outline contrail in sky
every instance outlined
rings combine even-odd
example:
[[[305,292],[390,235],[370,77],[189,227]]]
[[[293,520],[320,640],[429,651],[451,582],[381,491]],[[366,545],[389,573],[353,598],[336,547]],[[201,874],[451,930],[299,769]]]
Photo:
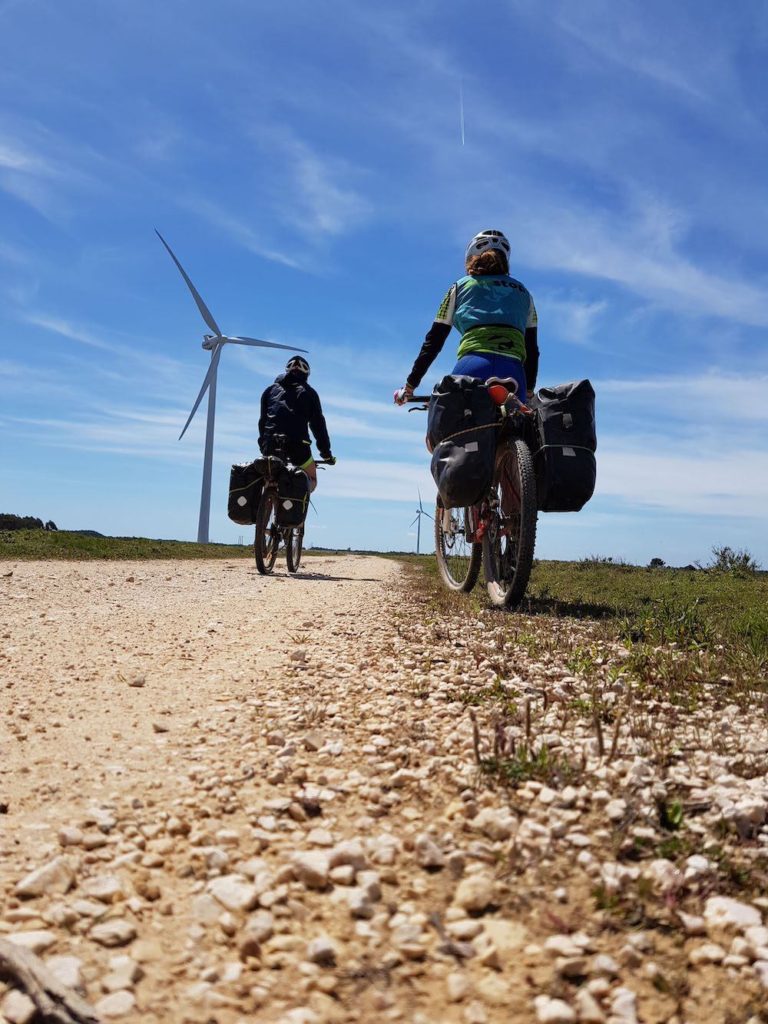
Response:
[[[465,132],[464,109],[463,80],[460,80],[460,125],[462,146],[465,146]]]

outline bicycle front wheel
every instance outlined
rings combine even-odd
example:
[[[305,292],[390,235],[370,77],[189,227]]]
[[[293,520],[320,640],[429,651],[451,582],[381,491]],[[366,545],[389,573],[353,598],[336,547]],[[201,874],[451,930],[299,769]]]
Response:
[[[435,511],[435,546],[438,568],[442,581],[448,589],[470,593],[477,581],[482,561],[482,544],[471,542],[471,512],[470,508],[443,509],[439,499]]]
[[[293,573],[297,572],[301,561],[303,546],[303,527],[296,527],[289,531],[286,540],[286,556],[287,566],[289,573]]]
[[[280,531],[276,522],[277,504],[276,494],[271,490],[265,490],[262,495],[256,516],[254,550],[257,570],[261,574],[267,574],[271,572],[274,566],[278,551],[280,539]]]
[[[498,452],[494,480],[495,508],[483,538],[483,567],[490,599],[495,606],[515,607],[522,599],[528,583],[532,567],[535,543],[537,512],[535,475],[532,457],[528,445],[522,439],[515,439],[503,446]]]

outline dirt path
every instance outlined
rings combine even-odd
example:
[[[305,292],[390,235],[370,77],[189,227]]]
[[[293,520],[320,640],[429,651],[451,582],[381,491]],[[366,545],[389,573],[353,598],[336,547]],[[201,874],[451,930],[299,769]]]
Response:
[[[711,907],[719,883],[715,864],[700,856],[685,876],[664,854],[637,867],[622,854],[653,857],[658,786],[668,785],[630,731],[613,758],[597,749],[591,725],[559,709],[584,703],[587,693],[556,652],[590,636],[584,624],[527,620],[515,644],[505,634],[510,619],[436,610],[407,587],[396,563],[376,558],[318,557],[299,578],[259,578],[247,562],[8,563],[0,579],[3,615],[0,681],[0,934],[33,949],[68,983],[83,991],[104,1020],[212,1024],[404,1021],[410,1024],[569,1024],[756,1021],[768,982],[768,937],[760,899]],[[479,777],[475,754],[501,736],[483,701],[506,701],[504,742],[532,730],[574,768],[572,777],[551,769],[547,785],[531,777],[510,791]],[[700,805],[715,806],[720,792],[749,811],[759,832],[763,779],[727,776],[727,755],[712,763],[693,754],[679,775]],[[26,1024],[30,1008],[0,985],[0,1023]],[[659,917],[633,906],[634,893],[659,902]],[[474,736],[466,704],[479,707],[478,735]],[[511,697],[527,701],[524,717],[515,720]],[[755,727],[729,712],[733,730]],[[706,747],[704,714],[695,734]]]
[[[279,695],[286,658],[298,643],[333,650],[347,620],[373,621],[384,584],[397,574],[396,566],[386,560],[313,557],[295,580],[280,572],[265,580],[246,561],[185,563],[176,561],[144,562],[19,563],[2,583],[3,604],[2,694],[10,700],[0,722],[0,778],[17,811],[28,806],[33,812],[63,785],[83,796],[103,797],[103,789],[124,774],[154,779],[173,760],[175,743],[201,718],[208,726],[227,700]]]

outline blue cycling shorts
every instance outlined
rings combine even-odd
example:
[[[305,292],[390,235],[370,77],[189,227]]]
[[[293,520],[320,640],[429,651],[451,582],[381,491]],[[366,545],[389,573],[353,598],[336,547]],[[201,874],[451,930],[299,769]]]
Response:
[[[526,379],[523,363],[515,357],[493,353],[477,352],[468,354],[458,359],[452,373],[456,375],[464,375],[486,380],[492,377],[498,377],[502,378],[511,377],[518,381],[518,396],[524,403],[527,399]]]

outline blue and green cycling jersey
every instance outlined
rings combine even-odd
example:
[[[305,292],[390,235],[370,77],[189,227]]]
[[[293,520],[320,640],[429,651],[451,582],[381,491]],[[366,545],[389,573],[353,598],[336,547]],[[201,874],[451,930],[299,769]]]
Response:
[[[485,275],[476,277],[466,275],[452,285],[438,309],[434,322],[455,326],[462,336],[457,355],[458,359],[470,353],[485,352],[511,356],[525,361],[525,329],[537,326],[537,316],[532,297],[523,284],[508,275]]]

